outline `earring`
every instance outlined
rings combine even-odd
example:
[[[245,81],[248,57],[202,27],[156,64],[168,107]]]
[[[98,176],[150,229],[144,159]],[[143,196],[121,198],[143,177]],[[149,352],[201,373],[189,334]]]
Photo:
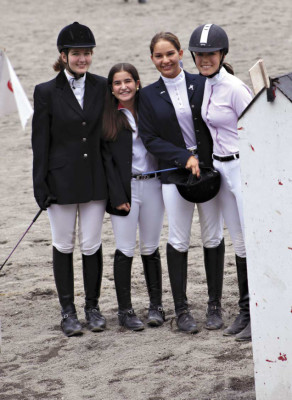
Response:
[[[112,95],[114,95],[114,92],[112,92]]]
[[[137,87],[136,89],[137,93],[139,91],[139,87]]]

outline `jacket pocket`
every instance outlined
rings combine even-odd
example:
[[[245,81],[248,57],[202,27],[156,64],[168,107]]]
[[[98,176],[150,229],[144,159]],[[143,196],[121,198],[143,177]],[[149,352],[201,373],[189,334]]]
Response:
[[[65,159],[62,157],[53,157],[49,159],[49,163],[48,168],[49,171],[55,169],[62,168],[66,163],[66,159]]]

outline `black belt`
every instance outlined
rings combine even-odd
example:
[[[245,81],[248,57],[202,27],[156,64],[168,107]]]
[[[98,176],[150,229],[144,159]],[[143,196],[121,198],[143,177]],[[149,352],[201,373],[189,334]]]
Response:
[[[139,180],[147,180],[153,178],[159,177],[162,174],[158,173],[151,173],[149,174],[132,174],[132,178]]]
[[[237,159],[239,159],[239,153],[237,153],[232,155],[226,156],[218,156],[214,154],[213,155],[213,159],[223,162],[226,162],[231,161]]]

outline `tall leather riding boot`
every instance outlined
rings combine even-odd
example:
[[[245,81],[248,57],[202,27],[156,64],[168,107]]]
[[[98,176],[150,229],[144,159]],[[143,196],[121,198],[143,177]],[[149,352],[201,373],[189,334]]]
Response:
[[[162,277],[161,262],[160,255],[158,247],[153,254],[149,255],[141,255],[146,283],[150,300],[150,304],[148,313],[147,324],[151,326],[161,326],[165,320],[165,316],[162,305]]]
[[[239,309],[239,313],[235,320],[229,327],[225,329],[223,335],[227,336],[239,334],[242,331],[247,327],[250,321],[249,302],[248,280],[247,271],[247,267],[246,258],[242,258],[236,255],[236,263],[238,280],[239,292],[239,303],[238,301]]]
[[[101,284],[102,280],[103,267],[102,244],[99,249],[92,255],[86,255],[82,254],[83,268],[83,275],[85,295],[85,314],[88,326],[89,329],[94,332],[103,331],[106,326],[106,321],[104,317],[100,312],[98,302],[100,295]]]
[[[177,319],[177,325],[180,330],[186,332],[190,333],[194,333],[198,332],[198,330],[195,321],[190,313],[188,309],[188,305],[186,293],[187,281],[187,274],[188,252],[179,252],[167,242],[167,257],[168,269],[170,281],[174,302]]]
[[[71,336],[82,333],[81,332],[82,327],[77,318],[76,311],[74,303],[74,284],[73,261],[73,253],[67,254],[59,252],[54,246],[53,249],[53,269],[55,281],[56,286],[61,307],[61,312],[62,316],[61,327],[66,336]]]
[[[114,260],[114,278],[116,290],[117,299],[118,303],[118,317],[120,326],[122,326],[130,330],[136,331],[145,329],[143,323],[139,320],[134,311],[132,307],[131,298],[131,273],[133,257],[128,257],[121,252],[118,248],[115,253]]]
[[[225,249],[224,238],[221,242],[217,247],[213,248],[204,248],[204,260],[205,266],[209,300],[208,301],[208,306],[206,315],[207,317],[205,327],[210,330],[214,330],[219,329],[223,326],[221,306],[221,302],[223,282],[224,264],[224,259]]]

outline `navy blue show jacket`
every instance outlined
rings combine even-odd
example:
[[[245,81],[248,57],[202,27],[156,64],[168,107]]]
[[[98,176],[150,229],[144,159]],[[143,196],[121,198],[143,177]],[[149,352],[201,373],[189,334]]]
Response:
[[[144,88],[140,92],[139,107],[139,133],[145,146],[149,152],[158,158],[159,162],[159,169],[165,169],[173,167],[179,167],[184,168],[191,154],[186,148],[185,143],[172,101],[161,76],[158,81]],[[204,93],[205,77],[197,74],[190,74],[185,71],[187,91],[193,117],[195,134],[196,138],[199,161],[201,166],[212,166],[212,159],[213,143],[211,135],[201,116],[201,107]],[[162,183],[168,183],[167,178],[170,173],[163,173],[161,177]]]
[[[34,195],[37,200],[44,201],[48,195],[55,195],[58,204],[72,204],[88,202],[92,200],[101,200],[107,198],[107,186],[101,152],[101,123],[105,92],[108,81],[104,78],[87,72],[86,77],[83,110],[80,106],[73,92],[63,71],[51,81],[37,85],[34,92],[34,114],[32,124],[33,172]]]
[[[122,210],[118,210],[116,207],[122,204],[127,203],[131,204],[131,183],[132,161],[132,156],[133,134],[130,130],[125,128],[118,132],[117,137],[114,141],[105,141],[103,144],[103,154],[108,186],[109,198],[107,203],[106,210],[109,214],[124,216],[128,215],[129,212]]]

